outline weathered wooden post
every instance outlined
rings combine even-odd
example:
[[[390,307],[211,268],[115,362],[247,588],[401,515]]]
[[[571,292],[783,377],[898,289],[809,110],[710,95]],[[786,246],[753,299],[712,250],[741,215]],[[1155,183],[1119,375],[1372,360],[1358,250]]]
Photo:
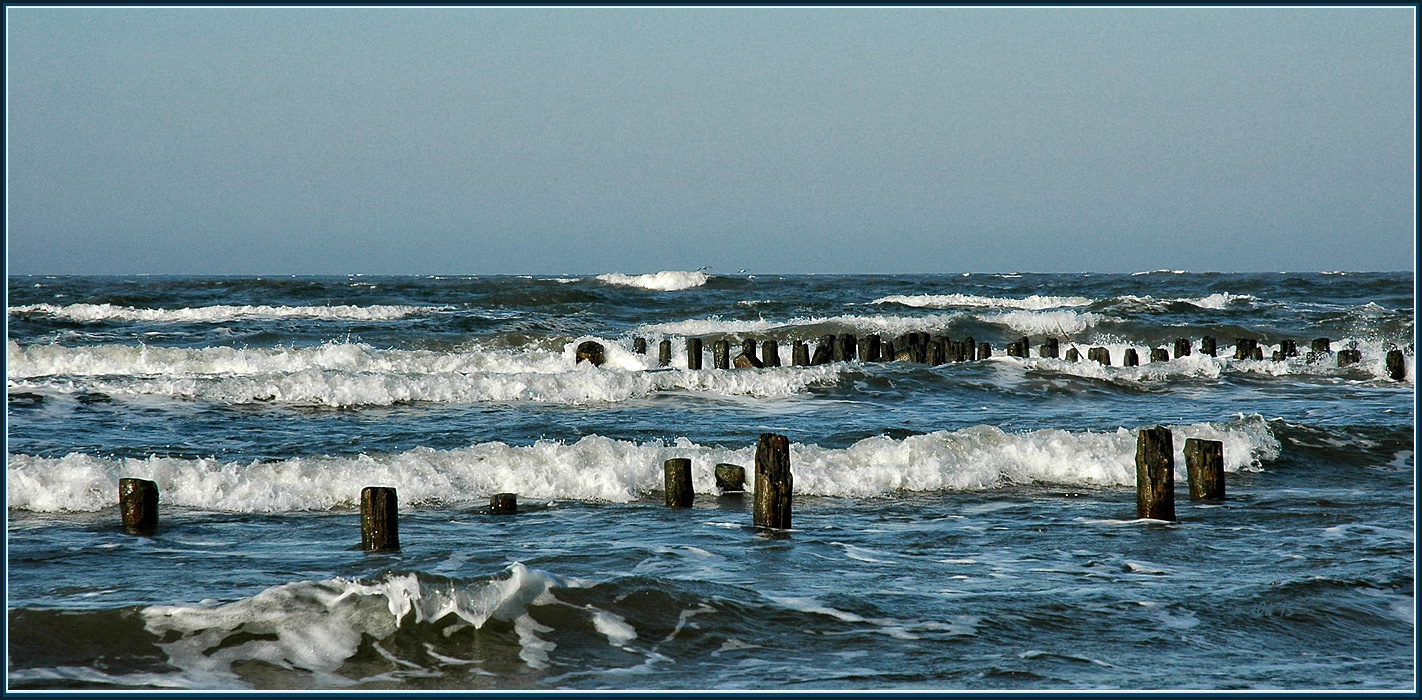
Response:
[[[1275,362],[1283,361],[1287,359],[1286,353],[1282,350],[1277,350],[1272,352],[1271,360]]]
[[[800,340],[794,340],[792,348],[792,364],[795,366],[810,366],[810,360],[809,349],[805,342]]]
[[[735,357],[733,363],[737,369],[756,368],[761,368],[765,366],[763,362],[756,356],[756,344],[754,340],[746,339],[743,343],[742,348],[742,352]]]
[[[964,354],[965,360],[970,361],[977,359],[977,345],[973,337],[968,337],[963,340],[964,348]]]
[[[691,460],[687,458],[673,458],[664,461],[665,495],[665,504],[669,507],[692,507],[694,496],[691,475]]]
[[[1216,356],[1216,340],[1211,336],[1204,336],[1202,339],[1200,349],[1202,354],[1207,355],[1212,357]]]
[[[1175,521],[1173,471],[1173,445],[1171,432],[1167,427],[1155,426],[1141,429],[1138,433],[1137,451],[1135,459],[1138,497],[1137,518]]]
[[[992,347],[990,343],[986,342],[977,344],[977,358],[980,360],[990,359],[992,356]]]
[[[788,437],[778,434],[764,433],[759,436],[755,460],[755,498],[753,515],[755,527],[786,529],[791,528],[792,490],[793,482],[790,466]]]
[[[1238,338],[1236,342],[1236,350],[1233,358],[1237,360],[1253,359],[1253,353],[1254,349],[1257,345],[1257,340],[1249,338]]]
[[[762,362],[765,367],[780,367],[782,364],[779,355],[778,342],[774,340],[764,340],[761,346],[761,358]]]
[[[1263,359],[1263,353],[1262,348],[1255,344],[1250,351],[1250,359],[1258,361]]]
[[[515,493],[496,493],[491,496],[490,505],[490,510],[491,514],[513,514],[517,512],[517,498]]]
[[[1162,347],[1163,348],[1152,348],[1150,354],[1150,362],[1168,362],[1170,358],[1166,349]],[[1177,357],[1182,356],[1177,353]]]
[[[1345,349],[1337,352],[1337,361],[1339,367],[1344,367],[1361,362],[1361,351],[1354,349]]]
[[[1296,343],[1294,340],[1286,339],[1281,341],[1281,352],[1287,357],[1295,357],[1299,355]]]
[[[739,493],[744,492],[745,480],[745,471],[744,467],[727,463],[720,463],[715,465],[714,471],[717,489],[723,493]]]
[[[158,511],[159,495],[156,482],[137,478],[121,478],[119,482],[119,497],[122,525],[125,532],[137,535],[151,535],[156,532],[159,515]]]
[[[1186,463],[1190,500],[1223,500],[1225,496],[1225,480],[1222,442],[1189,437],[1185,442],[1183,451]]]
[[[946,363],[946,355],[942,340],[934,340],[929,343],[927,347],[927,363],[931,365],[940,365]]]
[[[1051,358],[1055,359],[1060,357],[1059,350],[1059,340],[1054,337],[1047,337],[1044,341],[1043,345],[1039,347],[1039,357],[1046,358]]]
[[[847,362],[856,359],[857,340],[854,334],[846,333],[841,333],[837,338],[834,347],[834,353],[833,357],[835,362]]]
[[[893,339],[883,340],[881,347],[880,362],[893,362],[897,360],[896,349]]]
[[[1186,338],[1179,338],[1175,340],[1174,349],[1174,355],[1176,359],[1191,354],[1191,342]]]
[[[1406,365],[1403,351],[1399,349],[1392,349],[1387,352],[1386,357],[1386,369],[1390,378],[1400,382],[1406,380]]]
[[[1088,360],[1097,362],[1105,366],[1111,366],[1111,361],[1108,348],[1103,347],[1095,347],[1088,350]]]
[[[640,354],[644,355],[647,354],[647,346],[645,338],[638,337],[633,339],[633,352],[636,354]]]
[[[1079,362],[1081,358],[1080,359],[1080,354],[1077,348],[1073,347],[1074,348],[1069,348],[1066,354],[1066,360],[1070,362]]]
[[[596,341],[585,341],[577,346],[575,364],[578,362],[586,361],[597,367],[604,363],[605,357],[604,346]]]
[[[1128,348],[1124,351],[1123,358],[1123,366],[1130,367],[1139,366],[1139,357],[1135,348]]]
[[[1317,338],[1312,341],[1311,346],[1312,352],[1319,353],[1331,353],[1331,342],[1329,338]]]
[[[816,365],[828,364],[833,361],[834,347],[836,340],[834,335],[826,335],[821,337],[812,357],[811,365]]]
[[[688,338],[687,343],[688,369],[697,370],[702,369],[703,359],[703,344],[701,339],[697,338]]]
[[[400,548],[398,533],[398,503],[396,489],[392,487],[365,487],[361,494],[361,516],[362,548],[367,551],[395,550]]]
[[[670,340],[664,338],[659,344],[658,362],[660,366],[665,367],[670,365],[672,353],[672,344]]]
[[[724,370],[730,368],[730,345],[728,340],[718,340],[713,342],[713,368]]]

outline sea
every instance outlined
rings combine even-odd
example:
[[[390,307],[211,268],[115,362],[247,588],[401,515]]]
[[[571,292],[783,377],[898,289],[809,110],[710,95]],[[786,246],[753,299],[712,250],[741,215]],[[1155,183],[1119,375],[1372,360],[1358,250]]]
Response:
[[[644,274],[261,277],[131,276],[8,276],[6,360],[6,688],[16,690],[747,691],[1416,690],[1415,276],[1412,272],[1044,274],[794,275],[671,270]],[[907,345],[917,338],[975,341],[973,358],[940,363],[852,356],[795,366],[793,346],[844,334]],[[787,436],[793,485],[790,529],[755,527],[754,452],[763,433]],[[1172,434],[1175,520],[1137,518],[1136,434],[1157,425]],[[399,549],[362,549],[360,497],[370,485],[397,489]],[[1191,500],[1183,450],[1189,437],[1223,444],[1225,499]],[[120,524],[119,479],[155,481],[160,513],[156,532],[130,535]],[[780,366],[717,369],[712,348],[725,339],[737,355],[744,340],[777,341]],[[690,459],[694,503],[670,508],[664,495],[667,460]],[[747,492],[717,488],[716,464],[743,466]],[[577,360],[580,343],[601,344],[602,364]],[[517,513],[492,512],[497,493],[516,494]],[[702,368],[688,369],[687,341],[703,341]],[[1241,339],[1258,344],[1263,359],[1234,356]],[[1086,360],[1092,348],[1105,348],[1110,364]],[[1024,337],[1027,357],[1007,354]],[[1040,356],[1054,337],[1060,356]]]

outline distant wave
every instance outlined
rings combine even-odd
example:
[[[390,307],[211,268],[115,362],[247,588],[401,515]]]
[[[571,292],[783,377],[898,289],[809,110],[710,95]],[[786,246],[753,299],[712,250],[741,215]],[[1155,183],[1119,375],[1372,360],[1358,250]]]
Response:
[[[698,287],[706,284],[711,277],[704,272],[670,271],[631,276],[617,273],[598,275],[596,279],[605,283],[620,286],[627,286],[659,291],[675,291]]]
[[[715,493],[714,465],[721,462],[752,466],[755,444],[732,448],[698,444],[681,437],[670,443],[640,443],[591,435],[574,442],[541,441],[520,447],[492,441],[450,451],[419,448],[396,454],[347,457],[321,456],[243,463],[181,458],[116,459],[77,453],[53,459],[12,453],[6,468],[10,507],[36,511],[95,511],[109,507],[121,476],[156,480],[164,504],[230,512],[281,512],[355,508],[362,486],[377,483],[398,488],[402,503],[457,508],[486,504],[491,493],[512,492],[531,500],[554,499],[625,502],[644,498],[663,487],[665,460],[675,457],[691,458],[693,488],[700,493]],[[898,438],[870,437],[840,450],[799,443],[790,445],[796,494],[855,497],[885,496],[898,491],[953,491],[990,489],[1009,484],[1041,483],[1124,487],[1135,484],[1135,432],[1124,428],[1103,433],[1056,430],[1010,433],[991,425]],[[1278,457],[1280,446],[1262,417],[1254,415],[1226,422],[1170,426],[1175,435],[1177,479],[1184,481],[1184,438],[1195,437],[1223,441],[1226,471],[1248,470]]]
[[[891,295],[874,300],[871,304],[885,304],[894,303],[914,307],[944,308],[965,307],[1007,308],[1020,309],[1045,309],[1087,305],[1093,302],[1091,298],[1071,296],[1048,296],[1034,295],[1023,298],[1002,298],[960,294],[940,295]]]
[[[225,305],[172,309],[147,309],[108,304],[91,304],[81,303],[62,306],[47,304],[24,305],[8,308],[8,314],[40,314],[82,322],[117,321],[210,323],[253,318],[297,318],[331,320],[393,320],[444,309],[449,307],[394,305],[357,306],[347,305],[323,306],[237,306]]]

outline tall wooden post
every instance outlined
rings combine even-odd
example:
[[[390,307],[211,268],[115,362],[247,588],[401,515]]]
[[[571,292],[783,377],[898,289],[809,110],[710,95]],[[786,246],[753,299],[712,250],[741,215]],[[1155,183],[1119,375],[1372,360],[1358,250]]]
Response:
[[[1173,445],[1171,432],[1168,428],[1157,426],[1139,429],[1135,461],[1138,497],[1137,517],[1175,521],[1173,470]]]
[[[761,345],[761,361],[765,367],[780,367],[782,364],[779,355],[778,342],[774,340],[764,340]]]
[[[367,551],[375,551],[399,549],[398,528],[398,503],[396,489],[392,487],[365,487],[361,494],[361,516],[362,548]]]
[[[665,490],[665,502],[668,507],[692,507],[694,495],[691,476],[691,460],[687,458],[673,458],[665,461],[664,466]]]
[[[789,530],[791,526],[792,492],[793,483],[790,466],[788,437],[778,434],[764,433],[759,436],[755,460],[755,481],[754,526]]]
[[[1186,462],[1189,491],[1190,500],[1223,500],[1225,496],[1225,480],[1222,442],[1194,438],[1190,438],[1185,441],[1183,452]]]
[[[713,343],[713,368],[724,370],[730,368],[730,345],[728,340],[718,340]]]
[[[691,338],[687,340],[688,369],[697,370],[702,369],[703,359],[703,344],[701,339],[697,338]]]
[[[810,366],[810,361],[809,349],[804,341],[798,340],[794,340],[792,348],[792,365],[797,366]]]
[[[136,478],[121,478],[119,482],[119,500],[123,528],[128,534],[143,535],[151,535],[155,533],[158,525],[158,512],[159,494],[155,481]]]

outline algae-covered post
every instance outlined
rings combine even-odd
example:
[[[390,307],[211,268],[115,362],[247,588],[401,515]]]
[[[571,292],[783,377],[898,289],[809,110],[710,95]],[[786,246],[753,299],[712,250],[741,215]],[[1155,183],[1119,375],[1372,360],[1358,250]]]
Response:
[[[691,476],[691,460],[687,458],[673,458],[664,461],[665,504],[669,507],[692,507],[694,495]]]
[[[1137,517],[1175,521],[1173,470],[1173,444],[1171,431],[1167,427],[1155,426],[1141,429],[1138,434],[1137,449],[1135,458],[1137,486]]]
[[[490,505],[490,513],[495,514],[512,514],[517,512],[517,501],[516,494],[512,493],[496,493],[491,496]]]
[[[793,483],[790,466],[788,437],[779,434],[763,433],[759,437],[755,459],[755,496],[753,516],[756,527],[787,529],[791,528],[792,490]]]
[[[361,494],[361,518],[362,548],[367,551],[395,550],[400,548],[398,536],[398,503],[396,489],[392,487],[365,487]]]
[[[1183,452],[1186,462],[1190,500],[1223,500],[1225,496],[1225,480],[1222,442],[1189,437],[1185,443]]]
[[[119,498],[123,529],[130,534],[143,535],[150,535],[157,531],[158,520],[158,508],[159,496],[156,482],[137,478],[121,478],[119,484]]]
[[[745,468],[741,466],[727,463],[717,463],[714,468],[714,472],[717,488],[722,493],[739,493],[744,492],[745,482]]]

